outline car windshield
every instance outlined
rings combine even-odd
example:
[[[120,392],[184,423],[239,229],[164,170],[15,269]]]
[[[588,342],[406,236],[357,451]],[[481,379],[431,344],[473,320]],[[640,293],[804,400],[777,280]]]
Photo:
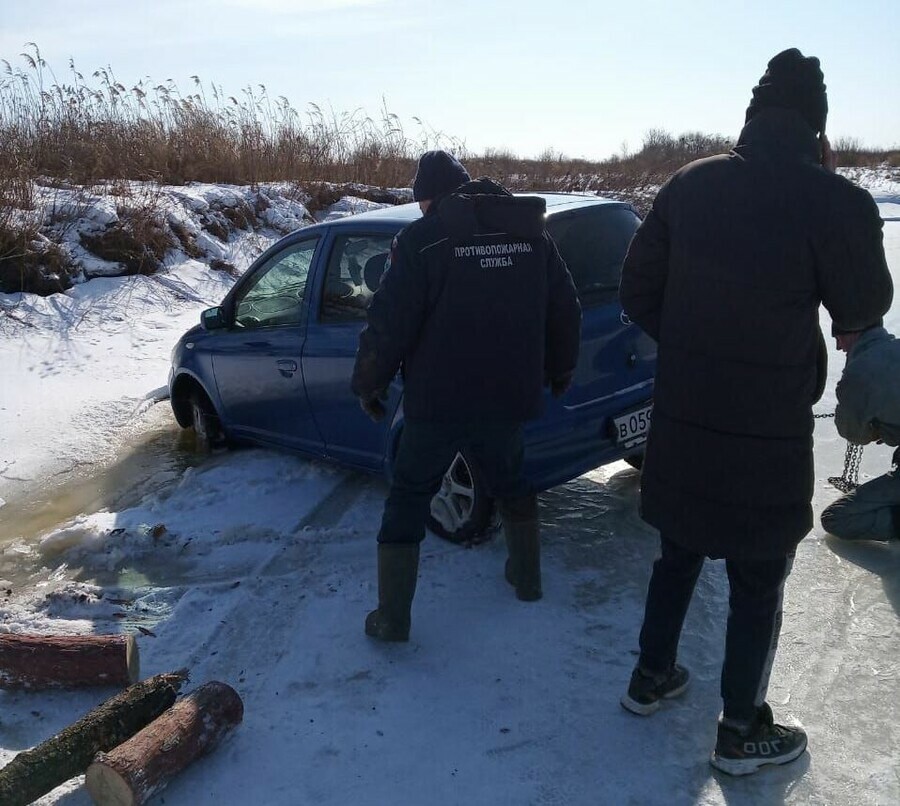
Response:
[[[258,270],[236,297],[235,326],[253,328],[297,324],[301,321],[302,307],[308,275],[317,240],[313,238],[287,247],[273,257],[265,266]]]
[[[609,206],[580,208],[577,212],[549,218],[547,226],[548,232],[553,238],[574,280],[582,305],[587,306],[604,304],[616,301],[623,262],[632,237],[640,223],[638,216],[627,207]]]

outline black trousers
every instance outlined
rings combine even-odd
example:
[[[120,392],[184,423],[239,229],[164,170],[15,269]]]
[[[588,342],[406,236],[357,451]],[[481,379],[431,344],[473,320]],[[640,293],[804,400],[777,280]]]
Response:
[[[517,422],[474,422],[448,423],[406,419],[401,436],[390,491],[385,506],[378,543],[413,543],[422,541],[425,534],[425,523],[432,498],[440,488],[444,474],[460,449],[465,448],[484,476],[491,496],[515,510],[510,515],[524,517],[536,512],[536,500],[522,473],[524,449],[522,424]]]
[[[725,718],[742,721],[753,720],[757,707],[764,703],[781,627],[784,585],[793,561],[792,556],[749,561],[725,560],[730,589],[725,655],[721,677],[721,692]],[[649,672],[662,672],[674,665],[684,619],[705,558],[682,548],[662,535],[661,539],[662,553],[654,565],[648,592],[644,620],[640,635],[640,667]]]

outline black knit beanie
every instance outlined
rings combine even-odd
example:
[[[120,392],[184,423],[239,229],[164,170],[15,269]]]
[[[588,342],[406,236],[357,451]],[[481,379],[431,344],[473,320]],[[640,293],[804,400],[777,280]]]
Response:
[[[792,109],[799,111],[816,133],[824,132],[828,108],[826,87],[818,58],[805,56],[795,47],[780,53],[770,60],[766,71],[753,89],[753,96],[746,114],[746,122],[750,121],[761,109],[774,107]]]
[[[413,184],[413,197],[415,201],[430,200],[451,192],[470,180],[470,175],[457,159],[445,151],[441,150],[433,150],[423,154],[419,160],[417,172]]]
[[[831,332],[833,336],[848,335],[854,333],[861,333],[872,328],[879,327],[883,327],[883,318],[879,318],[876,322],[872,323],[868,327],[860,329],[853,329],[849,330],[838,327],[836,324],[832,323]]]

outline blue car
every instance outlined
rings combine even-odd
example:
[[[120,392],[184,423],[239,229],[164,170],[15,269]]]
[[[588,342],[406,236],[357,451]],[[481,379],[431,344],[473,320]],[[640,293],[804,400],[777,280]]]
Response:
[[[417,205],[408,204],[307,227],[280,240],[256,260],[218,307],[203,311],[200,324],[183,335],[173,350],[169,386],[173,411],[180,426],[195,429],[201,442],[226,444],[249,443],[288,449],[355,469],[390,475],[403,421],[403,388],[400,376],[392,384],[386,404],[389,416],[376,425],[362,411],[349,386],[360,330],[364,327],[367,307],[379,283],[394,235],[421,214]],[[650,423],[656,344],[622,316],[617,294],[622,262],[640,218],[630,205],[589,195],[539,194],[547,203],[547,225],[575,281],[583,308],[583,330],[580,356],[571,390],[558,402],[547,395],[545,415],[526,427],[525,473],[538,491],[558,485],[601,465],[623,458],[639,466]],[[456,541],[474,540],[489,525],[493,504],[476,467],[463,450],[447,470],[442,487],[433,500],[429,526],[441,536]]]

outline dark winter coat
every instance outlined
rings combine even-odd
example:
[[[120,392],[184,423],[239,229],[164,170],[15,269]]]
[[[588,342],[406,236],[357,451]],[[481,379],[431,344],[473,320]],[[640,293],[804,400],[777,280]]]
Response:
[[[818,142],[812,130],[794,110],[764,110],[746,125],[732,153],[695,162],[678,171],[659,192],[651,211],[634,237],[624,265],[620,291],[622,304],[629,317],[659,343],[653,419],[642,476],[642,516],[680,546],[712,557],[767,558],[789,554],[812,526],[811,498],[813,489],[812,407],[825,386],[824,343],[818,322],[818,304],[823,303],[838,328],[857,331],[876,323],[891,304],[892,286],[882,244],[882,222],[870,194],[818,165]]]
[[[432,204],[428,215],[408,226],[396,237],[387,270],[369,308],[366,327],[361,335],[352,384],[355,393],[363,398],[386,388],[402,365],[404,382],[404,410],[407,417],[438,421],[489,420],[525,421],[540,416],[545,381],[563,376],[575,369],[580,342],[581,312],[573,281],[553,242],[544,229],[545,201],[535,197],[515,197],[490,180],[477,180]]]

